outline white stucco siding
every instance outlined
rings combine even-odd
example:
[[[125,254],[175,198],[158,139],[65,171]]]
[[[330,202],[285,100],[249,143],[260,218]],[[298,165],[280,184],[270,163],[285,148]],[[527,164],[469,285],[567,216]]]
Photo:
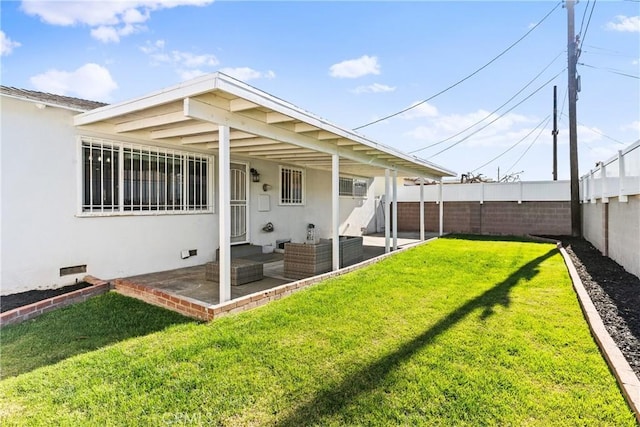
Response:
[[[290,239],[295,242],[305,242],[307,225],[311,223],[315,225],[316,234],[317,238],[328,238],[331,234],[331,172],[309,169],[305,169],[305,204],[301,206],[283,206],[279,204],[279,194],[280,188],[278,163],[249,159],[250,167],[257,169],[260,174],[260,183],[250,183],[250,215],[251,243],[259,245],[270,245],[275,246],[277,240],[284,239]],[[358,198],[340,197],[340,233],[350,235],[360,235],[363,227],[368,228],[368,232],[375,231],[373,190],[370,185],[368,198]],[[270,202],[270,211],[258,211],[258,199],[259,195],[268,195]],[[265,232],[261,230],[270,221],[274,226],[274,232]],[[265,192],[262,187],[266,183],[272,187]]]
[[[2,98],[2,165],[2,205],[1,209],[2,247],[0,266],[0,293],[4,295],[39,288],[53,288],[71,283],[85,274],[60,277],[60,268],[87,264],[87,273],[104,279],[200,264],[213,259],[218,238],[215,214],[106,217],[81,218],[77,216],[77,134],[71,123],[74,112],[52,107],[38,109],[33,103],[9,98]],[[199,255],[183,260],[180,256],[180,250],[197,249]]]

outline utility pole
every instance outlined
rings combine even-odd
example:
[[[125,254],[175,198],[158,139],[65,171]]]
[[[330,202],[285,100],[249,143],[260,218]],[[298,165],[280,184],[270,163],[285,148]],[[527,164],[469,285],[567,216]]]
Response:
[[[557,138],[558,134],[557,121],[557,87],[558,86],[554,85],[553,92],[553,128],[552,132],[553,140],[553,181],[557,181]]]
[[[568,14],[568,41],[567,45],[568,57],[568,90],[569,112],[569,136],[570,160],[571,218],[572,236],[578,237],[582,235],[581,228],[581,216],[579,196],[577,134],[577,115],[576,111],[577,95],[577,73],[576,69],[577,59],[577,41],[575,36],[574,13],[575,0],[566,0],[566,6]]]

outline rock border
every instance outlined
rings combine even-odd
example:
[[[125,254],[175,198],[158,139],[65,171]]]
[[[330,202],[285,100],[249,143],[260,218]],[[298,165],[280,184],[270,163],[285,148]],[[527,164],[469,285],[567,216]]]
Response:
[[[605,328],[603,321],[589,296],[569,255],[559,242],[555,242],[563,258],[569,273],[584,316],[589,326],[591,333],[615,377],[621,389],[622,393],[633,412],[638,422],[640,423],[640,381],[622,353],[610,335]]]

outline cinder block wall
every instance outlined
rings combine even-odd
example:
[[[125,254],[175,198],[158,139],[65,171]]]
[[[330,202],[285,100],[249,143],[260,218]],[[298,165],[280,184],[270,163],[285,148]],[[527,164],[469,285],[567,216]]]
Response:
[[[631,195],[626,202],[619,202],[617,197],[610,197],[607,204],[598,199],[595,204],[587,202],[582,204],[583,225],[583,236],[605,255],[616,261],[629,272],[640,277],[640,195]]]
[[[444,210],[443,226],[445,232],[484,234],[503,234],[522,235],[533,234],[566,235],[571,234],[570,201],[535,201],[533,202],[483,202],[444,202]],[[398,231],[419,231],[419,202],[398,202]],[[438,232],[438,204],[433,202],[425,202],[425,231]]]

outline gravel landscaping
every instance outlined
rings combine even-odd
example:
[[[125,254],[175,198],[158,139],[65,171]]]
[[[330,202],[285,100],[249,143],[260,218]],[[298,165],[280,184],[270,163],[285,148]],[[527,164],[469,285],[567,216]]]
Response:
[[[583,283],[589,295],[600,315],[608,332],[622,352],[636,374],[640,379],[640,279],[627,271],[613,260],[604,256],[587,241],[581,238],[563,237],[558,238],[562,243],[572,260]]]

